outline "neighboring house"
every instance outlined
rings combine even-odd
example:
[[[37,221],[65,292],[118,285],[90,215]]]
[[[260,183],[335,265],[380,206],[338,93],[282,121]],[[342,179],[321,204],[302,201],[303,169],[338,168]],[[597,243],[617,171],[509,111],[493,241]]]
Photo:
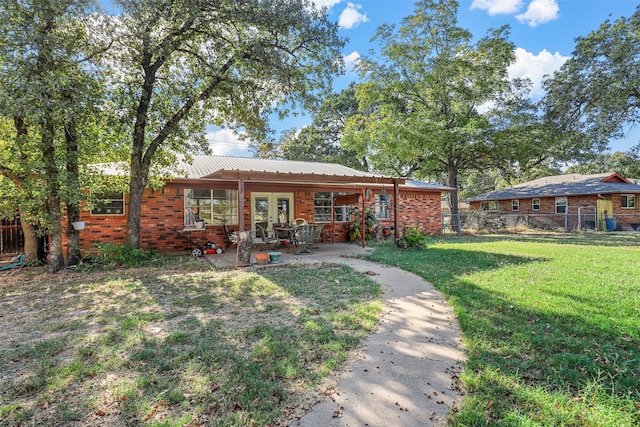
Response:
[[[441,229],[441,194],[452,189],[423,183],[407,182],[400,178],[392,178],[359,171],[336,164],[331,164],[213,156],[195,156],[192,164],[183,164],[178,168],[184,172],[168,181],[159,190],[145,189],[142,202],[140,242],[141,248],[168,251],[189,249],[190,243],[177,233],[199,240],[205,240],[223,247],[227,245],[226,227],[228,231],[256,231],[256,224],[270,230],[274,224],[293,222],[298,217],[312,223],[325,224],[323,239],[330,242],[347,241],[351,209],[355,207],[362,209],[362,199],[367,209],[374,211],[382,227],[401,231],[406,227],[417,227],[430,234],[438,234]],[[104,194],[97,208],[81,213],[84,229],[80,232],[81,244],[85,250],[100,242],[124,243],[128,198],[125,193]],[[204,229],[194,227],[199,220],[204,222]]]
[[[628,230],[640,228],[640,211],[637,205],[640,194],[640,186],[616,173],[590,175],[572,174],[546,177],[520,184],[510,188],[494,191],[465,199],[473,209],[486,212],[521,216],[528,224],[569,229],[597,228],[599,230],[623,229]]]

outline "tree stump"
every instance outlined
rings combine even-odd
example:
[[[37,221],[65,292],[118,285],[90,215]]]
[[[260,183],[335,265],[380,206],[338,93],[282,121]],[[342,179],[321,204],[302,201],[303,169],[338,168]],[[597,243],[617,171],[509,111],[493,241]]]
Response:
[[[238,233],[239,238],[237,244],[237,260],[236,267],[248,267],[251,263],[251,257],[252,241],[250,232],[243,231]]]

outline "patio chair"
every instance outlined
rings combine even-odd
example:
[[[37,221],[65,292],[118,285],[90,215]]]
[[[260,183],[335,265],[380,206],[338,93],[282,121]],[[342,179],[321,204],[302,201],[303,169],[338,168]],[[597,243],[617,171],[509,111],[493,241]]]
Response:
[[[0,271],[5,270],[7,270],[20,267],[24,265],[25,263],[25,257],[24,253],[19,255],[12,258],[9,264],[7,264],[0,266]]]
[[[325,224],[319,224],[321,225],[316,225],[313,234],[313,240],[312,244],[314,249],[317,249],[320,237],[323,236],[323,229],[325,228]]]
[[[307,225],[307,221],[303,218],[297,218],[293,220],[292,225],[295,229],[296,228],[303,225]]]
[[[296,253],[299,254],[306,253],[310,253],[313,246],[313,242],[314,236],[315,225],[311,224],[305,224],[297,228],[296,232],[299,249]]]
[[[264,251],[269,250],[273,250],[277,249],[280,245],[280,239],[276,236],[269,236],[266,230],[259,224],[255,224],[256,228],[256,235],[265,243],[265,247],[261,249]]]

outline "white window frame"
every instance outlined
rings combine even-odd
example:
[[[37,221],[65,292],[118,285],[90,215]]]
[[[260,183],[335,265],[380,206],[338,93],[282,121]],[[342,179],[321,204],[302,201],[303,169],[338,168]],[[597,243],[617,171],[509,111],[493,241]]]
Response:
[[[532,211],[540,211],[541,207],[541,199],[539,198],[533,198],[532,201]]]
[[[90,212],[92,216],[121,216],[125,215],[125,211],[124,192],[112,191],[114,192],[104,192],[95,195],[94,200],[93,207]]]
[[[314,192],[313,201],[314,199],[314,222],[319,223],[332,223],[331,212],[330,214],[333,197],[341,195],[345,193],[333,192]],[[349,206],[345,205],[343,206],[334,206],[334,210],[333,215],[335,222],[348,222],[349,220],[348,210]],[[318,197],[321,193],[324,197]]]
[[[519,200],[515,199],[511,201],[512,207],[512,211],[519,211]]]
[[[193,226],[197,219],[204,221],[205,225],[209,225],[238,224],[238,196],[237,190],[233,189],[207,188],[184,188],[184,226]],[[209,192],[209,197],[195,197],[194,192]],[[197,207],[197,213],[193,210]],[[224,196],[221,195],[224,191]],[[221,217],[222,219],[216,220]]]
[[[556,197],[555,200],[555,210],[556,214],[561,214],[566,215],[568,212],[568,198],[566,197]],[[561,213],[560,208],[563,208]]]
[[[486,211],[497,212],[499,209],[499,202],[497,201],[488,201],[484,202],[481,202],[481,210]]]
[[[636,199],[635,194],[621,194],[621,208],[624,209],[635,209],[636,207]]]
[[[389,200],[389,195],[385,194],[375,194],[375,212],[376,218],[381,219],[391,219],[391,212]],[[386,196],[386,201],[382,196]]]

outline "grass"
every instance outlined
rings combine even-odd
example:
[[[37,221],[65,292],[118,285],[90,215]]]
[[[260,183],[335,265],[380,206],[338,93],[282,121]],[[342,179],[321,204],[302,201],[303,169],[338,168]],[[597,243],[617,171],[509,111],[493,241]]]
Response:
[[[461,379],[467,394],[459,411],[451,417],[451,424],[462,426],[635,426],[640,425],[640,261],[640,235],[628,233],[627,235],[579,234],[447,238],[436,241],[426,250],[400,250],[387,246],[378,248],[371,259],[412,271],[427,279],[443,292],[455,308],[463,333],[468,355],[467,365]]]
[[[44,268],[28,269],[3,277],[0,289],[2,328],[0,332],[0,426],[128,425],[171,426],[197,425],[240,426],[278,425],[298,412],[315,393],[321,392],[323,381],[339,370],[352,349],[374,329],[382,309],[380,290],[375,282],[343,265],[323,265],[319,276],[317,266],[278,267],[258,272],[215,271],[191,262],[164,260],[162,266],[46,274]]]

